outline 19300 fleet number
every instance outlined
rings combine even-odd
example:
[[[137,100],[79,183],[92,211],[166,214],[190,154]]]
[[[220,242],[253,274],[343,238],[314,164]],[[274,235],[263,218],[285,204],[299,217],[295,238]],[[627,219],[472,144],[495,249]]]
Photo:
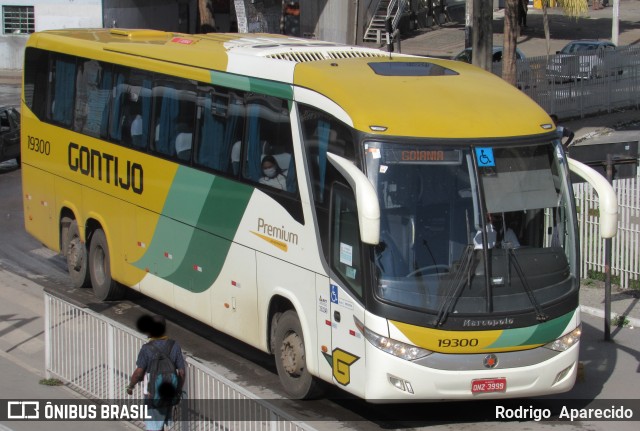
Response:
[[[31,136],[27,136],[28,140],[28,149],[35,152],[42,154],[49,155],[50,153],[50,142]]]
[[[438,347],[452,348],[459,347],[473,347],[477,346],[479,342],[478,339],[468,339],[464,338],[460,339],[454,338],[449,339],[438,339]]]

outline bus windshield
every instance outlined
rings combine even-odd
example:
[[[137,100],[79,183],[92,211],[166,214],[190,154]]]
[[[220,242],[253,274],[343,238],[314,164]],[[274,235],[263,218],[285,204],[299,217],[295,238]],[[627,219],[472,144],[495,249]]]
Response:
[[[381,210],[380,239],[374,254],[377,279],[376,297],[388,303],[440,315],[524,312],[535,310],[542,316],[544,306],[574,292],[577,287],[575,280],[575,224],[572,217],[569,184],[564,156],[557,142],[522,145],[448,147],[428,144],[367,141],[364,146],[367,175],[377,191]]]

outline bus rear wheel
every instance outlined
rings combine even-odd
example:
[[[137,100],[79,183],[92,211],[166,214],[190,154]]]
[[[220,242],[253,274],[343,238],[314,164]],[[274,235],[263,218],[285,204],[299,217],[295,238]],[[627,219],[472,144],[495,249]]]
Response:
[[[66,259],[68,271],[71,279],[72,286],[76,288],[88,287],[90,282],[87,261],[87,250],[84,243],[81,240],[77,221],[70,218],[64,217],[61,222],[62,252]]]
[[[294,399],[309,399],[316,398],[321,395],[322,391],[321,382],[317,381],[309,372],[306,365],[306,356],[304,344],[304,339],[301,326],[296,312],[292,310],[288,310],[281,315],[277,322],[275,333],[274,351],[276,366],[280,380],[285,390],[290,397]]]
[[[124,296],[124,286],[112,279],[110,271],[110,258],[108,246],[105,234],[101,229],[97,229],[93,234],[90,242],[89,253],[89,270],[91,281],[95,296],[102,301],[118,300]]]

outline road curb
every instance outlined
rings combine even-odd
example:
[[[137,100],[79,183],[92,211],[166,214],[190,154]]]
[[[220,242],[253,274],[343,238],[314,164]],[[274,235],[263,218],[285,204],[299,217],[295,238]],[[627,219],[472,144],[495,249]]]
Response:
[[[604,310],[592,307],[581,305],[580,308],[581,312],[597,317],[604,319],[605,315]],[[635,318],[627,316],[625,316],[629,322],[629,326],[640,327],[640,319]],[[612,312],[611,317],[612,320],[620,314]]]

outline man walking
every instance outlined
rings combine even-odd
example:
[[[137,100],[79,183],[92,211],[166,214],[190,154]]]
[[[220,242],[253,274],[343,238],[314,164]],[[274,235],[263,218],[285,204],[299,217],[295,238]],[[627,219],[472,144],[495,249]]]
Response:
[[[166,322],[163,316],[150,316],[146,315],[139,318],[137,324],[138,330],[149,337],[149,341],[141,347],[136,363],[137,367],[130,377],[130,382],[126,390],[127,394],[132,395],[135,385],[147,376],[148,383],[145,393],[145,397],[148,407],[148,412],[151,418],[145,422],[146,431],[163,431],[165,424],[169,425],[172,420],[173,406],[179,402],[185,380],[185,362],[180,346],[176,341],[165,336]]]

